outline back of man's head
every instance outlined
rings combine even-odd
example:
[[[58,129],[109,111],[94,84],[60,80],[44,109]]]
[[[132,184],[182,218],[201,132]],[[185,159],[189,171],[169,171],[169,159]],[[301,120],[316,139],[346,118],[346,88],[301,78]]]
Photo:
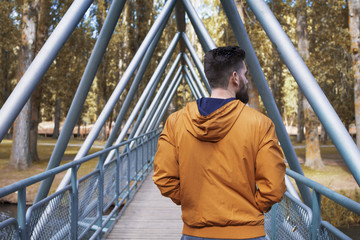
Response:
[[[209,82],[211,88],[222,88],[226,89],[229,82],[229,78],[234,71],[238,71],[244,66],[245,52],[244,50],[237,46],[229,46],[225,47],[220,47],[206,52],[204,59],[204,71],[207,78]]]

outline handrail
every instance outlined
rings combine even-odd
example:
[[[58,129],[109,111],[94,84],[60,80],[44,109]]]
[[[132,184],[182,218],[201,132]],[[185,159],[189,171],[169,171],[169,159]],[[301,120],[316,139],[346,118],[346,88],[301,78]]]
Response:
[[[286,174],[291,177],[305,185],[312,188],[313,192],[312,215],[311,233],[312,239],[318,239],[319,231],[322,224],[324,226],[337,236],[342,236],[339,230],[338,230],[333,226],[331,224],[325,223],[321,219],[321,194],[327,197],[340,205],[357,214],[360,215],[360,204],[322,185],[294,171],[287,168],[286,170]]]
[[[152,166],[156,147],[156,141],[160,134],[161,129],[155,129],[137,137],[129,139],[120,143],[74,161],[52,169],[23,180],[0,189],[0,197],[18,191],[18,198],[17,227],[16,231],[21,239],[37,238],[39,236],[65,238],[68,234],[71,239],[75,239],[84,235],[92,228],[98,229],[92,235],[92,237],[101,237],[103,231],[107,231],[108,228],[104,228],[107,223],[117,215],[121,206],[125,204],[124,209],[130,201],[124,201],[131,199],[138,188],[142,183]],[[51,195],[35,204],[26,211],[26,187],[42,180],[50,176],[54,176],[59,173],[71,168],[71,184],[67,185],[61,190]],[[81,164],[94,159],[98,159],[98,168],[78,181],[77,170]],[[79,222],[86,220],[88,215],[79,215],[80,208],[87,207],[87,212],[96,210],[97,214],[92,221],[86,223],[86,228],[78,228]],[[116,157],[108,163],[104,165],[104,155],[113,150],[116,150]],[[95,186],[88,183],[82,184],[83,180],[92,178],[94,176]],[[65,210],[65,215],[61,212],[54,213],[49,211],[53,208]],[[119,148],[125,145],[126,151],[119,155]],[[112,203],[115,207],[109,213],[105,215]],[[86,196],[80,193],[80,187],[82,192],[86,190]],[[0,230],[7,227],[2,223]],[[133,142],[135,142],[134,147],[128,147]],[[71,211],[70,219],[66,216]],[[142,152],[141,156],[138,156],[138,151]],[[11,232],[5,231],[6,234],[11,234]],[[52,233],[57,232],[55,237]],[[127,179],[124,183],[122,179]],[[96,199],[94,203],[94,195]],[[58,227],[62,229],[55,229]]]
[[[50,176],[56,175],[57,174],[61,172],[86,162],[95,158],[103,154],[119,147],[127,144],[146,135],[150,135],[155,132],[159,130],[157,129],[152,131],[145,134],[143,134],[135,138],[127,140],[118,144],[102,150],[92,154],[57,167],[38,174],[28,178],[12,184],[2,188],[0,188],[0,198],[17,191],[20,189],[28,186],[43,180]]]
[[[319,193],[325,196],[339,204],[354,212],[359,215],[360,215],[360,203],[358,203],[334,191],[318,183],[299,174],[292,170],[288,169],[286,169],[286,174],[291,177],[301,182],[314,190]]]

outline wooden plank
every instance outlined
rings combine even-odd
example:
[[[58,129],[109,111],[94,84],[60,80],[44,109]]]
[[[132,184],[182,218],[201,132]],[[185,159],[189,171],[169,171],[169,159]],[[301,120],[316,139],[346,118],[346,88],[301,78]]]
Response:
[[[176,240],[181,239],[183,223],[181,219],[181,210],[180,206],[176,206],[170,199],[161,196],[160,192],[151,179],[153,173],[150,173],[145,180],[141,187],[136,194],[131,202],[110,233],[106,235],[106,239],[126,239],[130,240],[143,239],[159,239]]]

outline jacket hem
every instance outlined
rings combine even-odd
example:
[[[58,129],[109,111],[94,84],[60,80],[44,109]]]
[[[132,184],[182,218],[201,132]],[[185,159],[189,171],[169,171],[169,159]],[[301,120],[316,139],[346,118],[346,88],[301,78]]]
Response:
[[[224,226],[222,227],[218,226],[196,227],[191,227],[184,223],[183,230],[183,234],[191,236],[206,238],[212,238],[235,239],[242,239],[262,237],[266,235],[264,227],[262,224],[253,226],[246,225],[238,226]]]

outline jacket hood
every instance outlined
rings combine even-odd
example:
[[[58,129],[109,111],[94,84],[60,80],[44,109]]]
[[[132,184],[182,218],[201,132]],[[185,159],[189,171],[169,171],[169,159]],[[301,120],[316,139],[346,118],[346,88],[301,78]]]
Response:
[[[186,109],[185,127],[194,137],[202,141],[213,142],[217,142],[224,138],[230,130],[242,111],[245,106],[241,101],[237,100],[233,100],[213,112],[207,116],[202,116],[200,113],[196,102],[191,102],[187,104]]]

